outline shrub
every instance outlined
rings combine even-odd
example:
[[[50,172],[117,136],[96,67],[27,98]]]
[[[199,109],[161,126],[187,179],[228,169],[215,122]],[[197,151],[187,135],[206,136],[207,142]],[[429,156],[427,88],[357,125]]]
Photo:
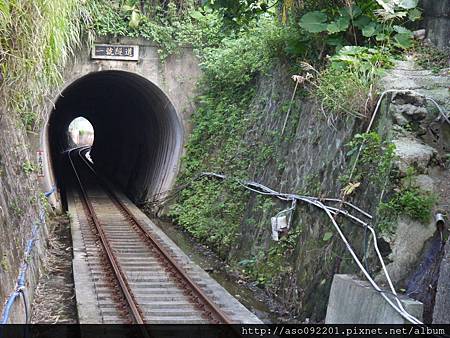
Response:
[[[389,51],[385,47],[373,48],[353,46],[345,46],[337,53],[330,58],[330,63],[325,69],[320,72],[307,64],[303,66],[304,70],[311,71],[314,76],[309,82],[313,85],[313,93],[316,98],[321,104],[322,113],[333,126],[339,117],[352,116],[360,118],[365,118],[372,111],[376,96],[376,84],[385,69],[393,66],[393,59]]]
[[[395,193],[389,201],[380,203],[378,211],[379,218],[378,227],[384,233],[388,233],[393,231],[395,222],[400,215],[405,215],[426,225],[429,221],[432,213],[432,209],[436,202],[436,196],[414,187],[407,187],[399,192]]]
[[[81,43],[83,24],[89,20],[86,6],[81,1],[73,0],[56,0],[52,1],[38,0],[14,0],[8,1],[0,0],[0,81],[2,93],[2,97],[6,99],[6,104],[9,109],[21,117],[24,126],[31,130],[38,128],[43,117],[41,111],[36,112],[36,106],[43,103],[45,98],[62,80],[61,71],[68,60],[73,54],[74,49]],[[33,74],[33,81],[30,81],[30,74]]]

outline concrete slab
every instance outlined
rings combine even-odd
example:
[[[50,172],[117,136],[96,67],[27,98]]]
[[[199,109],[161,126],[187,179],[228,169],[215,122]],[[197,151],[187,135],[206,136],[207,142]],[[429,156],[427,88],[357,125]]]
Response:
[[[338,274],[334,276],[329,299],[325,323],[328,324],[405,324],[409,323],[389,305],[383,297],[367,282],[363,281],[351,275]],[[420,320],[422,319],[423,307],[422,303],[401,295],[399,297],[406,311]]]
[[[97,296],[95,292],[94,281],[86,258],[87,256],[86,249],[82,237],[76,206],[73,195],[68,194],[68,211],[70,216],[71,226],[71,233],[73,245],[73,259],[72,263],[76,301],[79,323],[82,324],[95,324],[102,323],[102,317],[99,310]]]

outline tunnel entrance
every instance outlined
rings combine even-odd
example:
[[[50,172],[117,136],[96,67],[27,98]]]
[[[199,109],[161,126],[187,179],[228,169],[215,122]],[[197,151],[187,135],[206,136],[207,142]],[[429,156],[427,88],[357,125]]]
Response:
[[[118,186],[136,203],[143,202],[146,198],[169,188],[174,178],[182,147],[183,129],[174,107],[162,90],[144,77],[126,71],[100,71],[86,75],[75,81],[62,91],[49,118],[46,137],[51,170],[59,188],[64,182],[63,161],[67,150],[77,146],[75,131],[77,126],[91,124],[93,136],[85,137],[82,141],[91,141],[92,147],[90,153],[96,170],[107,177]]]

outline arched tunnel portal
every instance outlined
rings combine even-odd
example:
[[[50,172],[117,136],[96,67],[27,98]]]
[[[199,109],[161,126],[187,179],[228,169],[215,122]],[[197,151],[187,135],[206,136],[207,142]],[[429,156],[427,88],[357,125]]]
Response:
[[[61,170],[64,157],[64,152],[74,146],[68,130],[70,124],[76,117],[84,117],[93,125],[95,136],[90,155],[97,170],[105,175],[125,192],[133,201],[138,202],[169,187],[175,175],[174,169],[177,165],[181,152],[183,140],[183,128],[176,111],[169,99],[158,86],[141,76],[130,72],[113,70],[90,73],[76,80],[63,90],[57,101],[48,121],[46,137],[51,170],[59,186],[64,178]]]

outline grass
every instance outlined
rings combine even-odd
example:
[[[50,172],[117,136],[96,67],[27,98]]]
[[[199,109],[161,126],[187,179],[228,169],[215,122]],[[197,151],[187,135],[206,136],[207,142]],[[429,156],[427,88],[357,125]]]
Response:
[[[395,222],[400,215],[405,215],[414,220],[416,220],[425,225],[427,225],[431,218],[432,213],[432,209],[436,202],[436,197],[432,194],[423,191],[415,187],[407,187],[396,193],[389,201],[380,203],[379,208],[379,214],[380,220],[378,223],[379,230],[383,233],[389,233],[394,231]]]
[[[329,59],[329,64],[322,70],[317,70],[312,66],[304,62],[300,64],[305,74],[302,78],[312,86],[312,92],[314,96],[320,104],[322,114],[326,119],[329,125],[335,127],[338,120],[347,116],[365,119],[373,109],[376,101],[377,82],[383,73],[384,69],[389,68],[393,65],[393,58],[391,53],[388,49],[381,47],[372,48],[356,46],[345,46]]]
[[[441,50],[437,48],[430,44],[426,45],[423,43],[416,47],[415,52],[415,57],[418,64],[425,69],[429,69],[436,73],[445,68],[450,67],[450,47],[445,50]]]
[[[9,269],[9,264],[6,256],[5,254],[2,258],[2,260],[0,262],[0,266],[3,271],[7,272]]]
[[[89,17],[86,5],[82,2],[77,0],[0,0],[0,72],[1,76],[0,91],[2,97],[9,112],[17,114],[28,130],[37,130],[45,112],[36,108],[38,105],[42,105],[51,93],[62,81],[62,70],[82,40],[82,29]],[[30,82],[30,74],[34,75]]]

